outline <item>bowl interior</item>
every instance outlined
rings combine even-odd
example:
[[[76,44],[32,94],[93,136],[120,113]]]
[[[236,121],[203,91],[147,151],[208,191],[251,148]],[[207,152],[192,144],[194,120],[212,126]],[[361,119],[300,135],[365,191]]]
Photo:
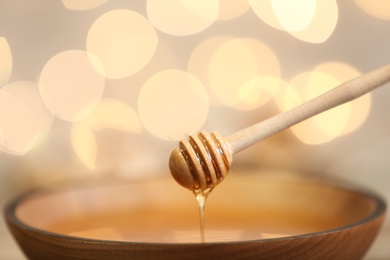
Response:
[[[15,209],[16,218],[24,224],[39,230],[62,235],[103,240],[176,243],[196,242],[200,241],[198,208],[193,194],[177,185],[171,178],[148,181],[126,182],[96,185],[84,185],[36,192],[22,199]],[[207,242],[226,241],[240,241],[292,236],[332,230],[355,224],[370,217],[377,208],[377,202],[369,194],[341,187],[331,182],[288,172],[274,171],[254,172],[241,170],[237,172],[232,172],[228,178],[210,194],[206,204],[205,220],[206,224],[205,233]]]

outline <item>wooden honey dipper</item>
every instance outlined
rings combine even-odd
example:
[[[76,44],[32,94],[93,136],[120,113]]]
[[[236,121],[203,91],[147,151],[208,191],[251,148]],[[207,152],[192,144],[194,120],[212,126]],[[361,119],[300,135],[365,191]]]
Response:
[[[182,186],[193,191],[204,191],[211,190],[223,180],[228,174],[232,160],[232,156],[242,150],[247,148],[268,137],[320,113],[355,99],[390,81],[390,65],[387,65],[344,83],[333,89],[315,98],[288,111],[274,116],[235,133],[228,137],[224,138],[216,132],[210,133],[203,131],[196,135],[190,135],[188,139],[180,140],[179,147],[172,150],[169,160],[169,167],[172,175],[177,182]]]

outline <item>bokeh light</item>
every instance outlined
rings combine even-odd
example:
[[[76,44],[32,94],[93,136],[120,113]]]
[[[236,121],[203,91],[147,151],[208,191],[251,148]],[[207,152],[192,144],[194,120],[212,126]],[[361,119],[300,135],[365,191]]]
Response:
[[[342,105],[322,113],[291,128],[292,132],[303,142],[307,144],[320,144],[328,142],[339,136],[348,134],[359,128],[369,115],[371,104],[371,94],[369,93],[351,102]],[[358,71],[348,64],[337,62],[330,62],[316,66],[313,71],[300,74],[294,77],[288,86],[284,88],[283,101],[279,100],[277,105],[281,106],[283,111],[289,110],[297,106],[302,103],[312,99],[317,96],[347,81],[360,75]]]
[[[35,1],[9,0],[0,2],[0,191],[3,200],[40,184],[71,183],[78,180],[114,180],[140,181],[167,177],[169,153],[179,140],[201,131],[217,131],[226,136],[251,125],[295,107],[312,98],[349,80],[390,62],[390,0],[168,0],[125,1],[105,0],[41,0]],[[344,105],[308,120],[262,141],[256,146],[236,155],[234,165],[237,169],[273,167],[310,171],[367,184],[386,194],[390,202],[390,161],[388,155],[390,144],[390,122],[386,117],[390,82],[374,91]],[[0,222],[0,259],[24,259],[23,254],[7,233],[5,223]],[[384,231],[366,257],[370,259],[389,259],[390,221]],[[111,225],[88,227],[72,235],[93,238],[99,236],[123,240]],[[187,233],[174,230],[167,235],[178,239]],[[275,238],[280,234],[257,233],[265,238]],[[194,225],[194,242],[198,237],[198,227]]]
[[[8,83],[12,72],[13,61],[12,58],[12,53],[7,41],[5,37],[0,37],[0,86],[2,86]]]
[[[317,0],[316,11],[312,20],[308,27],[304,30],[300,31],[288,32],[293,36],[303,41],[311,43],[323,43],[331,36],[335,29],[337,24],[339,14],[338,9],[337,1],[335,0],[321,1]]]
[[[210,102],[212,105],[223,106],[224,104],[215,94],[210,88],[209,75],[209,64],[212,56],[217,49],[230,39],[233,37],[230,36],[217,36],[210,38],[203,41],[199,44],[193,49],[187,64],[187,70],[191,73],[198,77],[207,88],[209,96]]]
[[[51,112],[59,118],[68,121],[73,121],[78,120],[85,116],[97,105],[101,98],[105,87],[105,78],[92,67],[90,60],[94,56],[84,51],[78,50],[68,50],[60,53],[56,55],[47,62],[41,72],[39,80],[39,90],[44,103],[49,110]],[[99,64],[98,58],[95,58],[95,65]]]
[[[202,83],[195,76],[190,73],[185,71],[172,69],[159,72],[150,77],[141,89],[138,100],[138,110],[140,118],[143,124],[151,133],[160,138],[168,140],[178,140],[191,133],[198,131],[205,121],[207,117],[209,108],[209,101],[207,93]]]
[[[370,113],[372,101],[372,93],[368,93],[363,96],[348,103],[351,107],[351,113],[346,128],[344,129],[343,134],[347,134],[351,133],[359,128],[365,121]],[[336,78],[340,83],[342,83],[357,77],[362,74],[355,68],[348,64],[340,62],[329,62],[318,65],[313,70],[329,74]]]
[[[103,62],[103,68],[98,64],[95,68],[105,77],[114,79],[127,77],[136,73],[142,69],[152,58],[157,46],[158,40],[155,30],[145,17],[136,12],[128,10],[115,10],[106,13],[99,17],[93,24],[88,32],[86,44],[87,51],[98,57]]]
[[[95,8],[102,5],[108,1],[109,0],[85,0],[81,1],[77,0],[62,0],[63,5],[68,9],[73,10],[81,11],[82,10],[87,10]]]
[[[97,158],[99,150],[97,137],[96,136],[98,132],[105,129],[109,129],[127,133],[140,133],[141,129],[141,125],[137,115],[131,107],[125,103],[114,99],[102,99],[101,101],[94,111],[81,120],[73,123],[71,133],[71,137],[72,145],[76,154],[85,165],[90,169],[95,169],[97,166]],[[101,149],[100,153],[102,153],[106,155],[113,152],[111,149]],[[107,163],[110,167],[116,163],[111,161]],[[114,147],[114,149],[120,150],[122,147]],[[124,158],[116,158],[116,160],[126,159]],[[126,154],[122,154],[122,156],[126,156]]]
[[[243,109],[254,109],[259,107],[265,104],[269,101],[274,98],[278,90],[282,83],[282,81],[280,78],[268,76],[264,76],[253,78],[243,84],[237,91],[238,98],[243,104],[239,106]]]
[[[18,82],[10,83],[0,90],[0,127],[1,131],[0,139],[1,149],[6,152],[13,154],[21,155],[27,152],[49,132],[53,121],[53,117],[46,109],[42,103],[38,91],[38,87],[34,82],[24,81],[20,81]]]
[[[341,134],[346,127],[348,123],[351,113],[351,107],[350,103],[343,105],[325,112],[313,118],[315,122],[324,133],[331,137],[336,137]],[[331,75],[317,71],[310,72],[310,75],[307,84],[306,96],[308,100],[310,100],[328,91],[342,83],[338,79]]]
[[[364,11],[369,14],[377,18],[386,20],[390,20],[390,1],[386,0],[374,0],[376,1],[368,0],[355,0],[356,4]]]
[[[173,49],[163,40],[159,40],[157,48],[153,57],[149,63],[139,72],[129,77],[107,81],[107,89],[114,93],[115,97],[130,104],[137,104],[138,92],[149,77],[154,74],[160,71],[170,68],[178,68],[178,60]]]
[[[204,30],[214,23],[217,20],[219,12],[219,0],[199,0],[195,1],[191,0],[173,0],[169,1],[169,5],[166,1],[154,0],[147,0],[147,16],[152,25],[159,30],[165,33],[178,36],[190,35],[198,33]]]
[[[279,61],[272,49],[263,43],[257,40],[249,38],[235,38],[225,42],[212,54],[208,68],[209,85],[219,99],[226,105],[243,110],[252,109],[258,106],[252,97],[247,96],[257,92],[260,88],[263,90],[268,89],[267,93],[274,93],[278,87],[278,81],[261,79],[261,77],[274,77],[278,78],[280,75]],[[267,85],[259,86],[252,84],[259,82],[264,84],[265,80]],[[256,94],[258,96],[258,100],[262,100],[260,96]],[[247,98],[251,99],[249,102]]]
[[[348,104],[329,110],[296,125],[291,128],[292,132],[303,142],[307,144],[320,144],[325,143],[335,138],[342,133],[348,122],[350,114],[350,106]],[[313,98],[331,89],[339,84],[339,81],[335,78],[328,74],[313,71],[300,74],[294,77],[290,82],[290,86],[286,92],[285,100],[286,101],[284,110],[289,110],[296,106]]]
[[[301,104],[302,103],[302,99],[300,95],[296,89],[290,84],[287,82],[283,80],[282,79],[278,89],[278,90],[275,96],[274,95],[274,100],[280,112],[284,112]]]
[[[264,22],[268,25],[276,29],[283,30],[283,28],[279,22],[273,10],[271,0],[249,0],[249,2],[250,6],[256,15]]]
[[[293,36],[303,41],[311,43],[323,43],[331,36],[337,24],[338,18],[338,8],[336,0],[322,1],[314,1],[310,0],[300,1],[270,0],[250,0],[249,2],[251,7],[257,16],[263,21],[274,28],[288,32]]]
[[[312,21],[315,13],[316,7],[316,0],[297,0],[293,1],[279,0],[271,0],[272,9],[276,17],[280,24],[286,31],[290,32],[301,31],[306,29]]]
[[[219,11],[218,20],[228,20],[236,18],[244,14],[249,9],[249,5],[248,1],[236,0],[219,0]]]

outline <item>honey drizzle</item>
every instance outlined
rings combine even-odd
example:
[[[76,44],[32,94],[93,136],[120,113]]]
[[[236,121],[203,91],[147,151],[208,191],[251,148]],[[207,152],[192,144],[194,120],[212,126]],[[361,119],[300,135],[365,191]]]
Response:
[[[198,189],[193,191],[195,195],[198,203],[199,212],[200,222],[200,230],[201,242],[204,243],[205,243],[205,220],[204,222],[205,214],[205,208],[206,200],[209,194],[211,193],[212,189],[213,188],[208,188],[210,189],[202,190]]]

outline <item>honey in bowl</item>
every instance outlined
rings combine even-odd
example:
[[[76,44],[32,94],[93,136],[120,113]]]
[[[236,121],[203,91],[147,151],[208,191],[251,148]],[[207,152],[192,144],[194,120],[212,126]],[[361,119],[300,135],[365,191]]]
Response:
[[[117,183],[96,185],[82,185],[35,192],[16,201],[8,208],[7,222],[27,254],[36,253],[40,247],[40,254],[48,253],[51,245],[65,241],[70,248],[75,247],[74,240],[78,246],[99,245],[99,251],[107,252],[107,256],[115,256],[111,250],[119,246],[124,250],[146,254],[148,248],[162,247],[173,253],[184,245],[191,245],[195,246],[186,248],[188,254],[199,256],[207,252],[196,252],[195,245],[213,246],[250,246],[246,250],[260,254],[259,248],[265,247],[263,240],[270,246],[274,243],[300,243],[311,248],[308,253],[315,249],[307,243],[313,239],[324,239],[330,236],[339,236],[344,232],[349,234],[340,243],[345,244],[344,252],[349,253],[347,245],[354,244],[359,245],[359,251],[354,247],[354,254],[363,254],[374,238],[383,220],[385,209],[384,202],[372,194],[344,188],[337,183],[299,174],[272,170],[252,171],[241,170],[231,175],[208,199],[205,232],[205,243],[200,243],[198,211],[192,194],[184,190],[170,179],[163,179],[146,182]],[[39,239],[29,240],[35,236],[46,236],[50,238],[43,244],[39,243]],[[335,246],[331,240],[323,240],[324,246]],[[24,230],[27,226],[29,235],[25,236]],[[214,255],[221,249],[215,249]]]

